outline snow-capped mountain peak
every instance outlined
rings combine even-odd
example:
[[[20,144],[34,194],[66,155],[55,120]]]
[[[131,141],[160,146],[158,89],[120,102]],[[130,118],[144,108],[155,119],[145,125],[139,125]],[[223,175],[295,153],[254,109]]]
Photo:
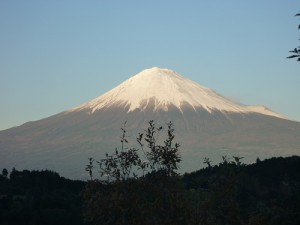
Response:
[[[162,69],[154,66],[153,68],[147,69],[133,76],[108,92],[89,102],[83,105],[73,109],[70,111],[75,111],[87,109],[92,113],[100,109],[104,109],[111,106],[118,106],[128,107],[128,113],[137,109],[143,111],[150,105],[152,106],[154,111],[160,110],[167,111],[170,106],[178,108],[182,113],[185,106],[192,107],[195,111],[200,108],[206,110],[209,112],[216,110],[224,112],[235,112],[246,113],[253,112],[284,118],[284,117],[269,110],[264,107],[256,106],[246,106],[235,103],[220,95],[214,91],[206,87],[185,78],[176,72],[168,69]]]

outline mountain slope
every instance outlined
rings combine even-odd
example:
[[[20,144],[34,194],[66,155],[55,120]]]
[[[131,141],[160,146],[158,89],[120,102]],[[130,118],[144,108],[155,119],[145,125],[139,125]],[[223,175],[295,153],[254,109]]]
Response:
[[[143,71],[132,77],[110,91],[99,97],[81,106],[71,110],[71,112],[86,109],[90,109],[91,114],[100,109],[104,109],[113,106],[121,106],[128,107],[128,113],[137,109],[144,111],[152,102],[154,107],[154,111],[161,110],[167,111],[172,104],[181,111],[182,111],[184,107],[192,107],[196,112],[196,108],[202,108],[210,112],[216,110],[227,112],[237,112],[248,113],[255,112],[275,116],[283,119],[284,117],[271,111],[264,107],[258,106],[244,106],[233,102],[227,99],[208,88],[183,77],[174,71],[167,69],[162,69],[155,67]]]
[[[132,77],[107,93],[83,105],[47,118],[3,131],[0,131],[0,164],[4,167],[22,169],[41,169],[46,168],[58,171],[62,175],[74,178],[84,177],[84,170],[88,157],[99,159],[104,156],[105,152],[110,152],[120,145],[120,129],[125,121],[129,136],[129,141],[136,147],[135,138],[139,132],[146,128],[148,121],[152,119],[159,125],[164,125],[165,122],[173,121],[176,133],[175,140],[181,144],[183,159],[182,171],[188,171],[199,169],[202,165],[203,157],[210,157],[215,161],[220,159],[222,155],[238,155],[245,156],[247,161],[253,161],[258,157],[262,158],[266,157],[291,155],[300,153],[300,123],[286,119],[280,115],[260,106],[244,106],[230,101],[210,89],[200,85],[185,78],[173,71],[165,69],[151,68]]]

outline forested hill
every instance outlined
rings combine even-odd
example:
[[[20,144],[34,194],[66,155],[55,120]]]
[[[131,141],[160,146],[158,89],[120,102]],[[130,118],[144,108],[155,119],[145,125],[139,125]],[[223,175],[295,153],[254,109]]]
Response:
[[[225,157],[222,162],[217,165],[213,166],[209,166],[200,170],[194,172],[188,173],[183,175],[183,179],[186,186],[186,188],[205,188],[208,184],[219,179],[228,178],[233,176],[238,177],[251,178],[263,183],[267,185],[277,185],[280,183],[286,183],[287,186],[289,182],[300,182],[300,156],[293,156],[291,157],[280,157],[267,159],[262,161],[257,157],[256,163],[252,164],[246,165],[242,163],[239,165],[235,162]]]
[[[207,215],[212,217],[214,221],[224,224],[225,220],[229,224],[266,224],[275,225],[286,224],[284,225],[300,224],[300,157],[295,156],[283,158],[273,158],[262,161],[258,159],[255,164],[247,165],[239,164],[223,158],[223,162],[216,166],[211,166],[183,176],[183,182],[186,190],[189,190],[194,206]],[[197,196],[196,198],[191,196]]]
[[[8,175],[4,169],[0,178],[0,225],[12,224],[33,225],[47,225],[53,224],[57,225],[68,224],[76,225],[83,224],[82,209],[83,202],[81,197],[81,193],[86,183],[82,181],[75,181],[60,177],[58,173],[50,171],[27,171],[29,170],[20,171],[14,170]]]
[[[177,190],[181,191],[180,196],[185,202],[186,209],[178,213],[190,220],[189,224],[241,224],[278,224],[293,225],[300,224],[300,157],[295,156],[283,158],[273,158],[262,161],[258,160],[255,164],[244,165],[239,161],[237,162],[225,157],[222,163],[183,175],[178,178],[180,186]],[[84,216],[89,209],[85,208],[83,195],[87,183],[83,181],[75,181],[60,177],[57,173],[50,171],[9,171],[3,170],[0,180],[0,225],[17,224],[28,224],[32,225],[43,224],[70,224],[75,225],[84,224]],[[169,215],[167,209],[165,214]]]

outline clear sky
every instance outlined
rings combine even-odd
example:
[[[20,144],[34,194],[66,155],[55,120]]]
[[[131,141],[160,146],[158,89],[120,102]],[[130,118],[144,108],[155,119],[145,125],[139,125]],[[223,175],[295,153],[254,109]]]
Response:
[[[300,121],[300,63],[295,60],[287,60],[288,52],[299,45],[298,18],[293,16],[300,11],[300,0],[253,0],[249,1],[233,0],[196,1],[156,0],[147,1],[135,0],[100,0],[96,1],[58,0],[45,1],[37,0],[1,0],[0,8],[0,130],[19,125],[28,121],[38,120],[82,104],[104,93],[140,71],[155,66],[172,69],[188,78],[213,89],[222,95],[244,104],[264,105],[292,119]]]

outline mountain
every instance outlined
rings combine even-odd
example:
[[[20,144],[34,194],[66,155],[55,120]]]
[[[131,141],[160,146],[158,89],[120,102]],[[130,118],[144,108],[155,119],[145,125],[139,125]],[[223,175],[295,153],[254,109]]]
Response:
[[[181,151],[183,158],[182,171],[189,171],[198,169],[203,166],[203,157],[209,157],[216,162],[220,161],[221,155],[237,155],[245,157],[247,162],[253,161],[258,157],[263,158],[275,156],[300,155],[300,123],[289,119],[262,106],[246,106],[233,102],[210,89],[192,81],[171,70],[154,67],[143,71],[127,80],[108,92],[80,106],[41,120],[26,123],[18,127],[0,131],[0,166],[8,168],[15,167],[19,169],[52,169],[69,178],[81,178],[85,176],[85,167],[88,157],[101,158],[108,152],[112,152],[116,147],[120,147],[120,129],[127,120],[126,126],[129,136],[130,146],[137,146],[135,141],[137,134],[147,127],[147,122],[152,119],[160,126],[171,120],[175,126],[176,141],[181,144]]]
[[[79,107],[73,109],[68,112],[84,110],[88,110],[92,115],[95,111],[111,107],[122,107],[128,109],[127,113],[137,110],[140,111],[145,111],[151,107],[156,112],[162,110],[167,111],[173,107],[177,108],[182,113],[188,108],[192,109],[195,111],[200,108],[211,113],[213,111],[248,113],[252,113],[255,112],[267,115],[275,116],[283,119],[284,117],[271,111],[264,107],[256,106],[243,106],[232,102],[210,89],[185,78],[173,71],[168,69],[162,69],[156,67],[145,70],[129,79],[110,91],[103,95]]]

